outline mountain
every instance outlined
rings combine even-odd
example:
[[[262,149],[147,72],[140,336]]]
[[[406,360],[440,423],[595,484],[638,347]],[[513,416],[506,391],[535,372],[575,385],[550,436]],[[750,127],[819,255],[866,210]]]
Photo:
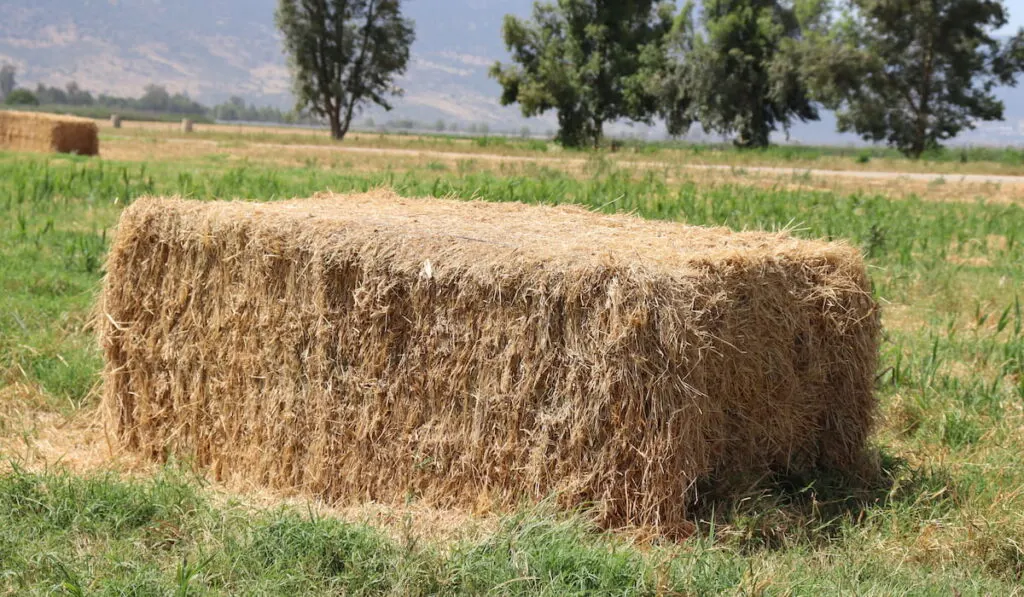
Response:
[[[34,86],[38,81],[57,86],[73,80],[89,91],[138,96],[147,83],[161,83],[173,91],[185,91],[203,103],[217,103],[235,94],[257,103],[288,107],[291,103],[288,73],[273,19],[276,0],[3,0],[0,15],[0,62],[9,61],[17,67],[19,84]],[[499,86],[486,75],[493,62],[508,58],[499,32],[504,14],[529,15],[533,0],[406,0],[405,11],[417,24],[410,68],[399,84],[407,91],[387,118],[410,118],[426,122],[438,119],[486,123],[493,129],[512,130],[528,124],[537,131],[555,128],[553,113],[539,119],[523,119],[516,107],[503,107],[498,104]],[[1019,88],[998,91],[1007,106],[1007,122],[988,125],[962,139],[972,142],[1024,142],[1024,92]],[[797,125],[792,131],[791,140],[820,143],[856,143],[857,137],[834,133],[834,120],[828,115],[822,122]],[[660,129],[621,124],[610,128],[612,132],[645,131],[660,135]],[[381,111],[371,111],[367,116],[382,117]]]
[[[161,83],[173,91],[184,91],[202,102],[215,103],[236,94],[255,102],[290,107],[289,78],[273,18],[276,0],[11,0],[4,0],[0,25],[0,58],[17,66],[19,84],[61,85],[73,80],[91,91],[123,95],[139,95],[146,84]],[[406,14],[415,21],[417,34],[411,65],[400,83],[407,93],[398,103],[397,116],[421,120],[450,119],[508,127],[522,125],[517,109],[498,105],[499,87],[486,76],[489,66],[506,55],[499,33],[505,12],[529,13],[532,0],[411,0],[406,3]]]
[[[102,92],[137,95],[145,84],[157,82],[207,101],[235,92],[248,96],[285,96],[288,91],[288,79],[272,20],[273,0],[238,1],[80,0],[73,2],[58,0],[5,0],[4,17],[0,22],[0,56],[12,61],[18,68],[20,81],[57,84],[74,79],[86,88]]]

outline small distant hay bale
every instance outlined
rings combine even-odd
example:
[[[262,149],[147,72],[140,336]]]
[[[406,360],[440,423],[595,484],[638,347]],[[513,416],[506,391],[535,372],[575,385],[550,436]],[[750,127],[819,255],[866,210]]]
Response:
[[[193,133],[193,121],[186,118],[181,121],[181,133]]]
[[[116,129],[120,129],[122,125],[122,117],[117,114],[112,114],[110,117],[110,121],[111,127]]]
[[[0,111],[0,149],[26,151],[72,153],[92,156],[99,154],[98,127],[93,120],[71,116],[32,112],[8,111]]]
[[[846,245],[794,239],[785,233],[743,233],[590,213],[579,208],[402,198],[384,191],[264,204],[146,198],[124,210],[110,255],[101,304],[101,341],[105,355],[104,403],[110,427],[125,445],[158,460],[174,453],[192,458],[221,479],[295,489],[332,500],[400,502],[411,495],[439,506],[504,508],[553,495],[565,506],[590,505],[604,525],[647,525],[668,533],[682,530],[702,481],[827,468],[859,473],[876,406],[872,391],[880,327],[860,252]]]

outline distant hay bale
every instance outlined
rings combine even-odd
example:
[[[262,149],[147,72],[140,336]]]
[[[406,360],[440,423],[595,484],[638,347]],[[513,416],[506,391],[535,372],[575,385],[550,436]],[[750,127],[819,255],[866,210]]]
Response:
[[[191,133],[193,130],[193,120],[185,118],[181,122],[181,133]]]
[[[110,121],[111,127],[116,129],[120,129],[122,124],[122,119],[120,115],[116,114],[112,114],[110,117]]]
[[[32,112],[8,111],[0,111],[0,149],[26,151],[72,153],[91,156],[99,154],[98,126],[92,120],[78,117]]]
[[[124,210],[110,255],[102,299],[101,340],[106,360],[103,400],[111,429],[130,448],[159,459],[175,453],[193,458],[217,477],[296,489],[333,500],[399,502],[411,495],[441,506],[510,506],[555,494],[563,505],[592,505],[604,524],[656,526],[666,532],[682,529],[700,481],[779,471],[806,472],[822,467],[858,472],[875,408],[872,390],[880,322],[861,255],[850,246],[794,239],[785,233],[748,233],[594,214],[578,208],[401,198],[385,191],[265,204],[146,198]]]

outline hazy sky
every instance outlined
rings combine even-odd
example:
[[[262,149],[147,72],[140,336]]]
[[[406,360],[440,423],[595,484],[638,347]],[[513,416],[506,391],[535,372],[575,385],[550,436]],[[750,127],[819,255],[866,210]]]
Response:
[[[1007,0],[1004,5],[1007,9],[1008,13],[1008,24],[1001,33],[1011,34],[1017,31],[1020,27],[1024,27],[1024,0]]]

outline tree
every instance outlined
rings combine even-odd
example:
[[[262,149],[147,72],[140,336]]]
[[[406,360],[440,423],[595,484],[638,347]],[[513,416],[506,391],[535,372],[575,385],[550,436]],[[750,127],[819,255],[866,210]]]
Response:
[[[804,49],[803,72],[817,99],[836,112],[839,131],[854,131],[867,140],[886,143],[915,158],[966,129],[972,129],[976,121],[1002,120],[1004,105],[991,93],[996,85],[1015,85],[1015,76],[1024,69],[1024,29],[1003,43],[991,35],[1008,22],[1002,0],[845,0],[843,14],[829,31],[808,37]]]
[[[169,109],[171,102],[171,95],[164,86],[155,84],[149,84],[145,86],[143,95],[139,98],[138,103],[140,107],[145,110],[165,112]]]
[[[771,133],[781,128],[787,131],[793,121],[817,120],[819,116],[799,76],[799,54],[794,49],[802,30],[799,14],[792,4],[778,0],[705,0],[699,20],[693,19],[694,7],[689,1],[684,7],[666,41],[663,66],[656,61],[647,66],[649,83],[659,98],[662,114],[672,135],[683,134],[694,121],[700,122],[705,131],[737,136],[733,143],[741,147],[763,147],[769,145]],[[820,15],[820,11],[806,11],[807,17]]]
[[[38,83],[34,95],[41,104],[48,105],[63,105],[68,104],[68,97],[64,90],[57,87],[48,87],[42,83]]]
[[[340,141],[347,132],[353,117],[369,102],[391,110],[387,96],[402,94],[395,84],[396,77],[404,73],[409,61],[409,50],[414,38],[413,22],[401,16],[401,0],[279,0],[276,16],[277,24],[284,37],[284,46],[291,67],[297,112],[307,110],[329,122],[332,137]]]
[[[446,130],[446,126],[445,122],[441,119],[438,119],[435,124],[434,127],[435,131],[439,132],[443,132]]]
[[[502,34],[513,64],[496,63],[489,72],[502,86],[501,104],[519,103],[523,116],[534,116],[553,109],[557,111],[559,124],[558,141],[565,146],[599,145],[604,123],[623,118],[649,123],[657,108],[655,98],[645,93],[646,87],[640,74],[643,55],[658,44],[672,26],[672,3],[653,0],[558,0],[552,3],[535,3],[531,20],[525,21],[510,15],[505,16]]]
[[[31,91],[23,88],[17,88],[6,95],[4,103],[8,105],[16,106],[39,105],[39,101]]]
[[[2,67],[0,67],[0,100],[2,100],[15,89],[16,85],[15,78],[16,71],[14,66],[4,63]]]
[[[176,114],[191,114],[198,115],[202,114],[206,111],[205,107],[191,99],[187,93],[177,93],[167,99],[166,111]]]
[[[77,105],[86,106],[94,104],[94,99],[91,93],[80,88],[80,86],[75,82],[73,81],[66,84],[67,103],[70,105]]]

